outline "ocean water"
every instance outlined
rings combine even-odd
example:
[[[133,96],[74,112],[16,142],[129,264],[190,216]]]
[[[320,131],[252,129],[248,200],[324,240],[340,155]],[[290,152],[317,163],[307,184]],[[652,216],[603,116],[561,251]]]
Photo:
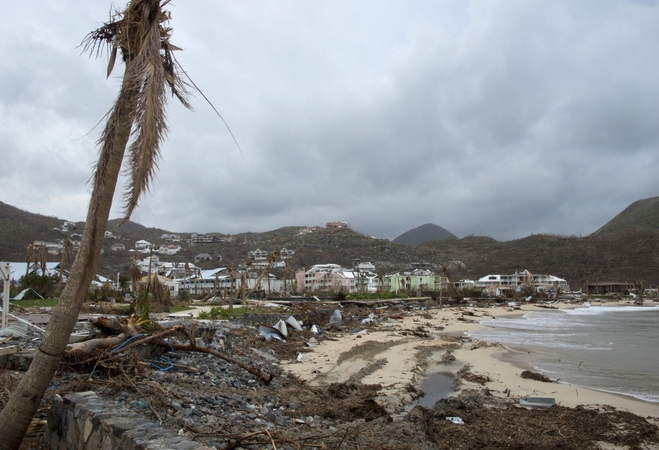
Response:
[[[520,317],[504,318],[482,322],[483,328],[468,334],[473,338],[490,342],[500,342],[516,349],[530,351],[529,362],[534,369],[553,379],[584,387],[632,396],[645,401],[659,402],[659,306],[591,306],[567,310],[551,310],[529,313]]]

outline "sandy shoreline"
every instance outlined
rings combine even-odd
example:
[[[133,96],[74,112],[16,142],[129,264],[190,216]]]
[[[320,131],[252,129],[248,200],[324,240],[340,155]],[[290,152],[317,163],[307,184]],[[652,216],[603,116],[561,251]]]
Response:
[[[500,397],[518,397],[531,396],[555,398],[557,404],[570,407],[581,405],[608,405],[643,416],[659,417],[659,403],[647,402],[623,395],[604,392],[563,383],[548,383],[519,377],[522,371],[531,369],[526,362],[529,358],[528,349],[521,350],[503,346],[482,345],[466,337],[466,333],[483,327],[479,322],[499,317],[524,314],[533,311],[547,311],[534,305],[523,305],[520,310],[504,307],[482,308],[450,308],[411,312],[390,324],[385,309],[378,325],[368,328],[365,335],[340,333],[332,340],[325,339],[311,351],[303,354],[302,361],[288,361],[283,364],[286,369],[313,385],[320,385],[334,382],[359,381],[365,384],[381,384],[383,388],[381,399],[392,411],[399,410],[411,402],[414,389],[409,386],[418,387],[429,372],[457,372],[467,365],[473,379],[490,379],[484,385],[471,381],[461,380],[460,389],[474,388],[479,389],[488,388],[492,395]],[[559,308],[572,308],[580,305],[559,304]],[[345,326],[346,332],[359,325]],[[445,358],[447,351],[455,358]],[[607,305],[629,305],[625,302]]]

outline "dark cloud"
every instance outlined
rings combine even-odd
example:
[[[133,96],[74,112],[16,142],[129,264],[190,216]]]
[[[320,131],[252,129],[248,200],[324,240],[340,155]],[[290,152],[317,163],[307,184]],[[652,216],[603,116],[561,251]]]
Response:
[[[262,231],[288,225],[315,225],[338,219],[369,235],[392,238],[411,228],[431,221],[460,236],[475,234],[510,240],[541,232],[588,235],[635,200],[657,195],[656,176],[659,160],[657,48],[659,9],[655,1],[527,2],[523,1],[369,2],[320,2],[284,1],[271,4],[247,0],[236,4],[189,2],[172,6],[174,42],[185,49],[177,58],[228,122],[242,149],[242,156],[225,127],[198,93],[194,98],[195,114],[171,102],[170,131],[156,180],[132,218],[138,222],[177,231],[221,232]],[[35,13],[27,5],[12,5],[1,20],[0,83],[11,88],[0,93],[0,155],[15,168],[0,176],[9,193],[2,200],[29,210],[76,219],[84,218],[97,129],[83,138],[112,104],[119,80],[104,80],[105,61],[80,57],[79,40],[108,16],[109,4],[96,0],[81,6],[69,1],[50,2]],[[115,204],[112,215],[120,215],[120,204]]]

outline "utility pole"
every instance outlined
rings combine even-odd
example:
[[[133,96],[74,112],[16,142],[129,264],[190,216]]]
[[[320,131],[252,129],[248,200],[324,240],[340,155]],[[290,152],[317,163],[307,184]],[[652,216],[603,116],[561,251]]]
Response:
[[[443,274],[440,274],[440,289],[439,304],[440,310],[442,309],[443,305],[443,278],[444,280]]]
[[[2,324],[2,328],[6,328],[8,319],[9,311],[10,282],[10,263],[6,263],[0,265],[0,272],[2,276],[4,288],[3,291],[3,309]]]

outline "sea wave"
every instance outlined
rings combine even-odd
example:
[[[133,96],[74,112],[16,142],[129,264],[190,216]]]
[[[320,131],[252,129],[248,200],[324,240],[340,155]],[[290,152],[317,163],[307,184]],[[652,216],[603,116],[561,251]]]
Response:
[[[487,321],[480,322],[481,325],[490,328],[503,328],[517,330],[534,331],[538,330],[547,331],[559,331],[568,327],[573,327],[581,325],[572,318],[564,315],[558,310],[557,312],[531,312],[519,318],[503,318]]]
[[[505,334],[495,328],[484,329],[476,330],[467,333],[468,337],[492,343],[497,342],[505,344],[534,346],[561,349],[608,351],[612,349],[612,343],[593,343],[585,341],[587,333],[560,333],[553,331],[549,333],[535,332],[531,332],[534,330],[519,330],[507,329]]]
[[[656,331],[659,324],[659,306],[598,306],[573,309],[529,312],[523,316],[507,317],[482,322],[482,327],[469,333],[470,337],[490,342],[498,342],[531,351],[530,363],[534,368],[542,371],[552,378],[557,378],[574,385],[631,396],[642,400],[655,402],[659,401],[659,349],[656,345]]]
[[[560,311],[570,315],[597,315],[617,312],[632,313],[646,311],[659,311],[659,306],[638,306],[630,305],[628,306],[594,306],[571,309],[565,309]]]

